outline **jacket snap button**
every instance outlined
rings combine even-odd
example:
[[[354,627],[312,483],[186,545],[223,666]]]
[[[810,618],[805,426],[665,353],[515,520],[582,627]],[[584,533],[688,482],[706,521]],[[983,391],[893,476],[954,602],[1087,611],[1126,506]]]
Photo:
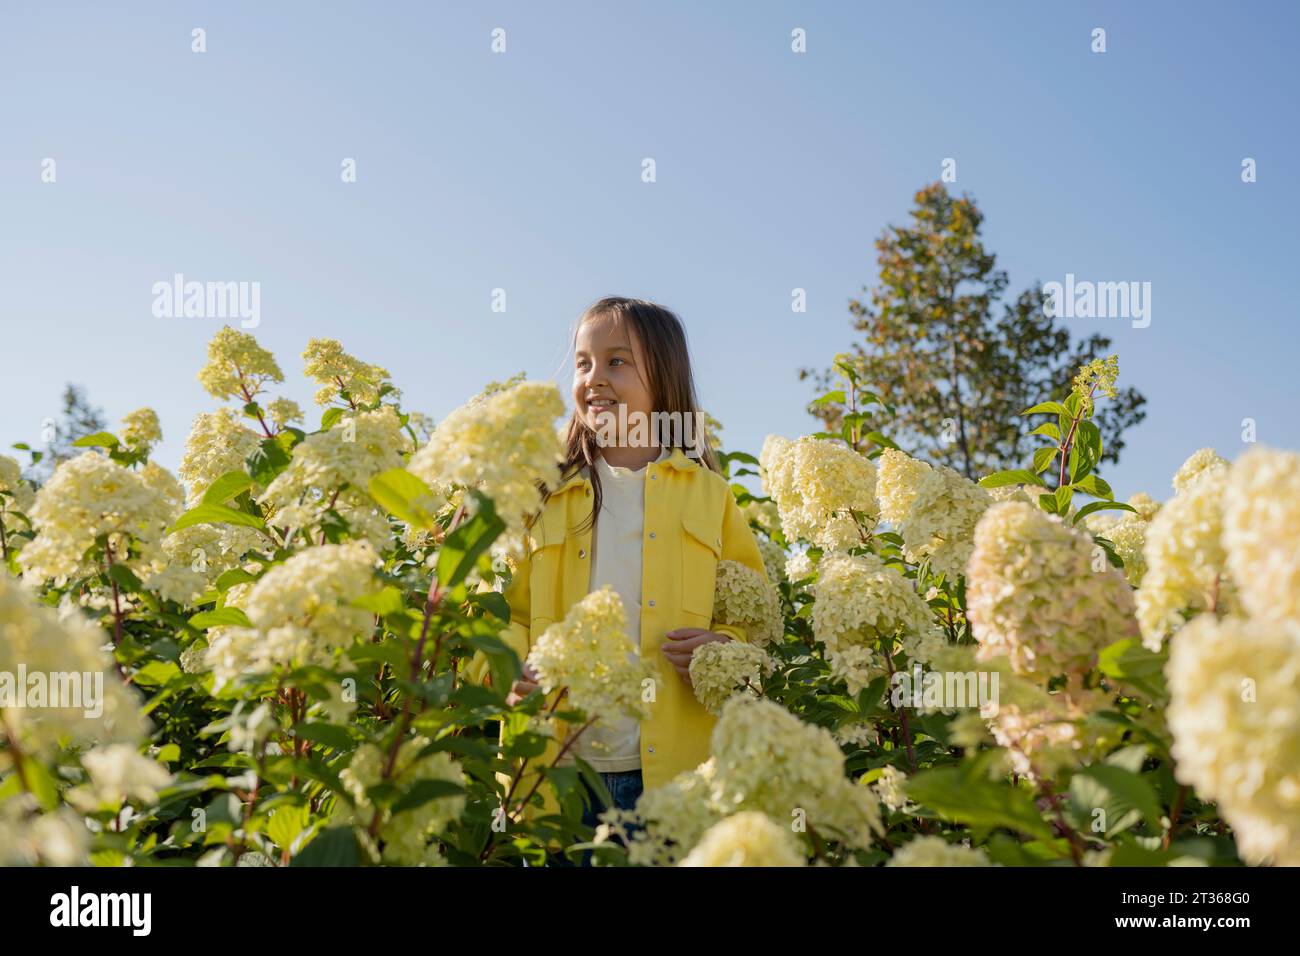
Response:
[[[579,554],[579,558],[585,558],[586,554],[586,553],[585,549],[580,549]]]
[[[655,539],[656,537],[656,533],[652,531],[648,534],[651,539]]]
[[[651,480],[657,480],[657,474],[651,474]]]
[[[648,604],[650,607],[654,607],[656,602],[652,599],[648,600]]]
[[[647,748],[649,753],[653,753],[655,752],[655,748],[651,746]]]

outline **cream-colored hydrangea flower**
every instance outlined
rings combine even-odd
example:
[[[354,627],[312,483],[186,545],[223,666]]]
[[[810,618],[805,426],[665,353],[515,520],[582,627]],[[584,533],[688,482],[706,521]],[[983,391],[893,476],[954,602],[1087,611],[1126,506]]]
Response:
[[[0,726],[0,738],[12,732],[22,750],[30,754],[48,755],[65,736],[74,741],[110,743],[138,741],[147,729],[136,695],[124,685],[104,647],[103,632],[74,609],[63,615],[38,603],[33,595],[13,577],[0,572],[0,706],[4,719]],[[26,706],[12,706],[9,697],[21,696]],[[19,683],[19,673],[26,673],[26,684]]]
[[[81,816],[66,806],[47,813],[38,813],[34,801],[20,795],[0,802],[0,866],[87,866],[92,836]]]
[[[1149,522],[1137,514],[1125,512],[1102,535],[1112,542],[1115,552],[1123,562],[1123,572],[1130,585],[1136,588],[1140,586],[1147,570],[1144,549]]]
[[[876,747],[879,743],[879,733],[873,724],[863,721],[844,724],[834,732],[835,740],[842,746],[848,746],[858,748],[864,748],[869,745]]]
[[[693,849],[678,865],[685,867],[798,867],[806,865],[806,854],[789,827],[779,825],[765,814],[757,811],[742,811],[720,821],[707,831]]]
[[[160,543],[166,528],[178,516],[173,501],[137,473],[96,452],[86,452],[62,463],[37,495],[29,515],[38,534],[19,554],[26,580],[37,582],[52,580],[60,587],[69,579],[103,569],[83,559],[101,535],[107,536],[116,563],[125,564],[143,578],[161,557]],[[140,554],[133,556],[127,554],[127,537],[136,543]]]
[[[228,472],[246,470],[246,460],[261,444],[257,434],[243,425],[238,414],[229,408],[223,408],[211,413],[201,413],[195,418],[177,474],[187,485],[187,506],[192,507],[198,504],[207,488],[217,479]]]
[[[764,647],[781,640],[785,631],[780,596],[775,586],[750,567],[737,561],[723,560],[717,564],[713,618],[714,624],[729,625],[744,629],[751,643]]]
[[[873,530],[877,515],[875,466],[869,459],[836,440],[805,436],[792,442],[780,436],[772,435],[766,439],[760,458],[764,490],[776,501],[784,534],[788,542],[804,539],[827,550],[842,550],[862,542],[862,535]],[[851,515],[855,511],[863,516],[863,528]]]
[[[168,769],[157,762],[144,756],[132,745],[119,743],[95,748],[82,755],[82,764],[89,774],[94,800],[81,808],[88,811],[104,804],[118,806],[126,799],[148,805],[158,802],[158,791],[172,784],[172,776]]]
[[[874,555],[830,554],[821,559],[818,581],[814,586],[813,627],[817,640],[836,653],[853,644],[869,645],[882,638],[891,639],[896,633],[919,634],[934,630],[937,626],[928,606],[901,574]]]
[[[601,814],[594,841],[599,844],[617,838],[627,846],[629,864],[640,866],[670,866],[677,863],[722,816],[712,801],[713,760],[709,760],[693,770],[680,773],[666,784],[645,791],[632,811],[612,809]]]
[[[756,538],[766,574],[769,581],[777,584],[785,579],[785,568],[787,560],[786,552],[776,541],[762,537]]]
[[[826,659],[830,666],[830,675],[833,680],[844,681],[850,695],[855,697],[874,680],[886,673],[882,658],[872,648],[865,645],[854,645],[850,644],[826,652]]]
[[[141,451],[146,450],[162,440],[162,432],[157,413],[151,408],[143,407],[125,415],[121,423],[121,438],[125,446],[133,450]]]
[[[377,409],[345,415],[329,429],[311,434],[294,446],[291,463],[271,483],[259,497],[258,501],[276,510],[303,503],[311,495],[329,497],[345,486],[366,494],[371,479],[382,472],[401,467],[409,444],[395,409],[387,404]],[[282,527],[294,525],[272,514],[271,524]]]
[[[974,526],[993,500],[987,491],[945,466],[933,467],[893,449],[885,449],[879,458],[877,489],[881,518],[891,523],[904,540],[904,556],[915,564],[928,557],[933,569],[952,579],[964,573],[973,545]]]
[[[1231,468],[1225,492],[1222,541],[1226,552],[1227,566],[1239,590],[1241,603],[1252,617],[1285,620],[1300,624],[1300,454],[1259,448],[1244,453]]]
[[[747,521],[769,536],[776,534],[781,530],[779,511],[775,501],[750,499],[740,508]]]
[[[941,836],[921,835],[915,837],[896,850],[886,866],[891,867],[988,867],[994,865],[983,850],[949,843]]]
[[[1046,677],[1057,673],[1083,671],[1095,665],[1099,650],[1138,631],[1133,615],[1133,592],[1121,574],[1108,565],[1094,571],[1093,538],[1033,506],[1017,502],[994,504],[976,526],[974,550],[967,571],[967,606],[972,632],[980,645],[980,661],[1006,655],[1016,673],[1036,673]]]
[[[881,768],[881,773],[874,785],[875,790],[882,804],[892,810],[899,812],[907,811],[910,807],[906,793],[906,785],[907,775],[892,765],[887,765]]]
[[[27,514],[35,500],[35,492],[27,482],[22,478],[21,467],[15,459],[0,454],[0,521],[10,533],[23,523],[13,512]]]
[[[1136,509],[1139,516],[1145,521],[1151,521],[1161,508],[1161,503],[1155,500],[1149,495],[1143,492],[1138,492],[1131,496],[1127,503]]]
[[[1029,485],[1007,485],[989,489],[987,489],[993,502],[1019,502],[1037,506],[1038,496],[1043,493],[1041,488]]]
[[[304,550],[271,569],[250,587],[242,604],[253,627],[224,627],[210,631],[207,658],[215,673],[217,688],[245,673],[266,673],[278,665],[332,664],[336,652],[347,648],[359,636],[369,636],[373,626],[372,612],[352,606],[353,601],[375,591],[373,572],[379,558],[369,542],[352,541],[340,544],[327,544]]]
[[[563,621],[549,626],[535,641],[526,660],[538,675],[540,687],[548,695],[563,687],[568,689],[568,702],[589,717],[613,720],[623,716],[647,719],[650,705],[643,699],[643,682],[651,676],[650,670],[637,656],[627,633],[627,621],[621,598],[608,586],[589,594],[570,608]]]
[[[1203,477],[1213,473],[1226,471],[1229,463],[1209,447],[1200,449],[1191,455],[1178,469],[1172,481],[1175,492],[1180,494],[1191,487]]]
[[[552,488],[557,487],[565,449],[553,423],[565,408],[554,383],[524,382],[496,394],[476,399],[452,412],[437,427],[429,442],[412,456],[408,469],[437,492],[449,498],[453,487],[476,488],[492,499],[497,513],[506,524],[506,531],[493,550],[498,556],[513,549],[523,530],[525,517],[534,514],[541,504],[538,482]],[[465,498],[466,507],[472,509],[472,499]]]
[[[706,643],[697,648],[692,656],[689,667],[692,688],[697,699],[711,713],[718,714],[723,703],[732,695],[738,693],[761,695],[763,680],[774,671],[775,665],[763,647],[740,641],[732,640]]]
[[[822,832],[837,831],[848,845],[861,848],[870,844],[873,832],[880,832],[879,803],[868,787],[856,785],[845,776],[843,751],[829,730],[804,722],[776,702],[736,696],[725,702],[711,738],[713,760],[712,801],[726,815],[741,810],[758,810],[780,820],[803,819]]]
[[[1227,555],[1223,546],[1223,512],[1228,473],[1224,467],[1206,470],[1160,510],[1147,528],[1143,552],[1147,566],[1137,598],[1137,612],[1145,647],[1156,652],[1168,637],[1182,626],[1186,617],[1214,608],[1219,614],[1232,612],[1237,603],[1235,584],[1227,569]]]
[[[1166,673],[1170,695],[1166,716],[1172,736],[1176,779],[1191,786],[1203,800],[1216,802],[1225,820],[1232,826],[1241,858],[1251,864],[1300,866],[1300,627],[1290,622],[1202,616],[1189,623],[1172,643]]]
[[[453,793],[424,801],[420,805],[394,814],[387,808],[383,809],[378,838],[385,843],[381,860],[388,865],[411,866],[429,862],[425,845],[463,815],[466,803],[465,793]],[[457,761],[448,753],[440,751],[420,757],[420,752],[431,743],[428,738],[417,736],[402,743],[387,782],[403,790],[411,789],[423,781],[439,781],[465,788],[467,780]],[[373,744],[365,744],[356,751],[348,767],[340,771],[340,780],[357,805],[352,812],[357,823],[369,827],[376,810],[366,790],[381,783],[388,753]]]
[[[190,526],[168,535],[162,543],[168,566],[188,571],[197,576],[194,582],[201,591],[212,585],[220,575],[226,571],[242,566],[244,554],[267,547],[267,540],[256,530],[245,526],[204,524]]]
[[[292,423],[296,422],[300,423],[304,421],[304,414],[300,406],[295,402],[286,398],[276,398],[266,408],[272,421],[278,428],[282,429]]]
[[[249,403],[261,391],[267,382],[284,382],[283,375],[272,354],[260,346],[253,335],[225,326],[208,343],[208,362],[197,377],[205,390],[217,400],[233,398]]]
[[[343,393],[347,393],[356,404],[371,405],[378,401],[381,388],[389,383],[390,375],[385,368],[363,362],[344,351],[341,343],[334,339],[312,338],[302,355],[306,363],[304,373],[315,379],[320,386],[315,396],[315,402],[323,407],[336,400],[344,402]],[[395,389],[387,394],[399,394]]]
[[[793,551],[785,562],[785,574],[787,579],[792,582],[800,581],[813,575],[816,571],[816,566],[806,550]]]

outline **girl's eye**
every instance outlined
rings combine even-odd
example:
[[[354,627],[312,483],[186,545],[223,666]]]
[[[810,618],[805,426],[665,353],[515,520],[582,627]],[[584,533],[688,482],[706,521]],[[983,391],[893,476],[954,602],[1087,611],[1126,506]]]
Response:
[[[615,363],[622,363],[626,360],[617,357],[611,360],[611,366]]]

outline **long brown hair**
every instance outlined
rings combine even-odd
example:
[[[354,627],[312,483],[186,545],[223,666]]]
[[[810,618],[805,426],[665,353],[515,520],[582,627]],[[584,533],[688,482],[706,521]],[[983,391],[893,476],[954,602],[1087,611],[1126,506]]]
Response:
[[[661,305],[645,300],[606,296],[587,308],[573,328],[574,349],[578,332],[586,322],[603,317],[625,322],[639,343],[645,360],[647,383],[655,412],[689,414],[698,427],[691,429],[690,445],[674,441],[671,447],[678,447],[713,471],[720,472],[719,464],[704,430],[704,418],[697,399],[684,327],[676,314]],[[593,466],[600,449],[596,432],[587,425],[575,407],[567,426],[565,459],[561,471],[562,481],[587,465],[593,490],[592,512],[578,531],[590,526],[603,505],[599,471]]]

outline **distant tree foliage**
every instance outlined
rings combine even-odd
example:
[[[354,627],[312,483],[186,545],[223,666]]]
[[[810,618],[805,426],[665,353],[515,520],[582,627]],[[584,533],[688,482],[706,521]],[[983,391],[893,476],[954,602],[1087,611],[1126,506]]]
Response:
[[[939,182],[917,192],[909,225],[888,227],[877,241],[879,282],[866,301],[850,301],[854,329],[864,337],[835,359],[855,369],[861,382],[894,410],[892,416],[878,403],[854,411],[868,413],[861,433],[882,429],[908,452],[951,467],[970,478],[1019,466],[1035,424],[1019,414],[1046,394],[1062,399],[1070,392],[1072,377],[1082,364],[1106,354],[1112,340],[1097,334],[1072,342],[1070,332],[1044,311],[1045,296],[1038,284],[997,308],[1009,280],[980,238],[983,215],[970,197],[953,198]],[[1116,462],[1124,446],[1123,432],[1143,420],[1145,399],[1136,389],[1126,387],[1099,409],[1096,420],[1104,441],[1103,461]],[[808,410],[831,430],[838,430],[848,401],[811,404]],[[837,369],[800,369],[800,379],[812,378],[821,390],[839,387],[845,376]]]

